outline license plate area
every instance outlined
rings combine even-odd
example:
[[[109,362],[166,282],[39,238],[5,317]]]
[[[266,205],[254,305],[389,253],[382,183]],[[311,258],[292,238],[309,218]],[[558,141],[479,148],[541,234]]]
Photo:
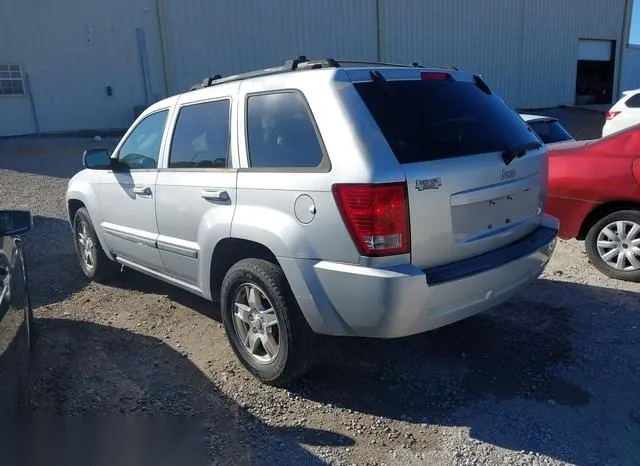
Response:
[[[469,242],[492,236],[517,227],[528,220],[538,215],[538,189],[528,188],[524,190],[504,195],[452,207],[452,228],[456,242]]]

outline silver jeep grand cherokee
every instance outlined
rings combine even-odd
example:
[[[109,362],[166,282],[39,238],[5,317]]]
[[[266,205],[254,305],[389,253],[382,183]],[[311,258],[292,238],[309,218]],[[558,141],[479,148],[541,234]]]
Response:
[[[223,323],[232,348],[246,368],[263,382],[281,386],[305,372],[316,355],[317,335],[393,338],[424,332],[463,319],[504,302],[536,279],[545,267],[555,246],[558,221],[543,214],[547,182],[547,152],[533,132],[478,76],[465,72],[396,65],[299,59],[276,68],[226,78],[212,77],[191,91],[155,103],[139,116],[110,156],[104,149],[84,152],[84,169],[70,180],[66,200],[81,266],[88,279],[105,280],[124,265],[215,301],[220,300]]]

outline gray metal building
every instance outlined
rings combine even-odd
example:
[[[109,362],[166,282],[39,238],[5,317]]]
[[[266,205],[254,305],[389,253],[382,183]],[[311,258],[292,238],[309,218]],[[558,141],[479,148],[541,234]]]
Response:
[[[33,0],[18,2],[5,1],[0,19],[0,136],[66,131],[120,129],[128,126],[139,108],[163,97],[186,90],[210,74],[227,75],[262,67],[268,67],[298,55],[400,62],[436,66],[453,66],[478,72],[511,104],[519,109],[606,102],[625,88],[640,86],[640,53],[627,47],[631,0],[187,0]]]

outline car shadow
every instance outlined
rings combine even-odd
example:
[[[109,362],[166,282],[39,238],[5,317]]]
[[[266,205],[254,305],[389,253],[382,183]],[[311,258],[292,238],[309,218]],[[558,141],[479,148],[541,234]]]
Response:
[[[292,389],[298,395],[311,400],[361,412],[416,424],[468,427],[471,438],[516,451],[534,452],[577,464],[599,464],[612,457],[624,464],[631,464],[640,458],[640,399],[638,395],[640,358],[637,349],[640,342],[640,294],[549,280],[540,280],[525,296],[511,301],[492,311],[428,333],[398,340],[333,339],[324,362]],[[556,307],[547,305],[557,295],[565,296],[566,302],[585,303],[579,311],[560,302]],[[593,341],[574,335],[575,326],[582,326],[580,335],[593,335]]]
[[[276,427],[265,424],[224,394],[195,364],[161,340],[129,331],[91,323],[64,319],[38,319],[38,348],[32,361],[30,400],[31,404],[29,440],[26,451],[36,456],[24,458],[25,451],[13,452],[19,464],[39,464],[38,459],[46,459],[46,464],[58,465],[113,464],[123,465],[286,464],[326,464],[303,446],[348,446],[354,443],[349,437],[323,430],[301,427]],[[7,457],[3,449],[3,465]]]
[[[323,359],[309,374],[291,387],[291,391],[302,398],[354,411],[419,425],[467,427],[471,438],[511,450],[536,453],[576,464],[601,464],[612,457],[622,464],[632,464],[640,458],[640,399],[637,395],[640,384],[640,372],[629,369],[640,367],[640,293],[551,280],[541,279],[524,294],[489,312],[431,332],[397,340],[326,338]],[[124,288],[164,295],[219,322],[219,310],[210,303],[169,285],[133,272],[123,275],[120,284]]]
[[[576,464],[601,464],[606,453],[623,464],[633,464],[640,456],[640,399],[637,395],[640,384],[640,331],[640,293],[551,280],[539,280],[527,292],[492,311],[432,332],[398,340],[328,339],[326,346],[327,357],[306,377],[290,389],[303,398],[351,410],[415,424],[468,427],[472,438],[512,450],[538,453]],[[76,261],[69,225],[61,220],[36,217],[26,247],[33,306],[59,301],[88,285]],[[219,309],[207,301],[175,287],[127,269],[109,284],[117,288],[162,295],[220,323]],[[50,239],[38,238],[39,228],[47,231]],[[146,359],[145,349],[137,353],[121,352]]]

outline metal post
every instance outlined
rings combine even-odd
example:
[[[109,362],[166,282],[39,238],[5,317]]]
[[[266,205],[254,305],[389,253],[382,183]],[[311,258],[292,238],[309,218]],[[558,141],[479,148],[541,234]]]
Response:
[[[35,106],[33,93],[31,87],[29,76],[26,72],[24,75],[25,90],[28,95],[31,109],[36,130],[37,137],[40,137],[41,135],[39,123]]]
[[[138,27],[137,31],[137,39],[140,58],[143,78],[145,93],[145,103],[148,107],[151,103],[151,93],[150,76],[148,56],[145,37],[144,30]]]
[[[164,0],[156,0],[156,7],[158,19],[158,23],[164,72],[166,96],[172,95],[175,89],[173,75],[173,61],[171,51],[171,44],[170,33],[167,22],[167,17]]]
[[[382,51],[383,45],[383,32],[382,28],[381,7],[382,9],[381,2],[383,0],[375,0],[376,14],[376,38],[377,44],[376,42],[377,51],[376,49],[377,57],[377,61],[382,63],[383,59],[383,55]]]
[[[624,68],[627,51],[629,44],[632,12],[633,10],[633,0],[625,0],[625,11],[623,23],[622,35],[619,46],[619,56],[617,61],[617,65],[614,69],[614,73],[617,72],[617,78],[615,81],[616,86],[615,93],[611,96],[612,100],[612,105],[617,101],[621,93],[626,89],[622,89],[623,83]]]

